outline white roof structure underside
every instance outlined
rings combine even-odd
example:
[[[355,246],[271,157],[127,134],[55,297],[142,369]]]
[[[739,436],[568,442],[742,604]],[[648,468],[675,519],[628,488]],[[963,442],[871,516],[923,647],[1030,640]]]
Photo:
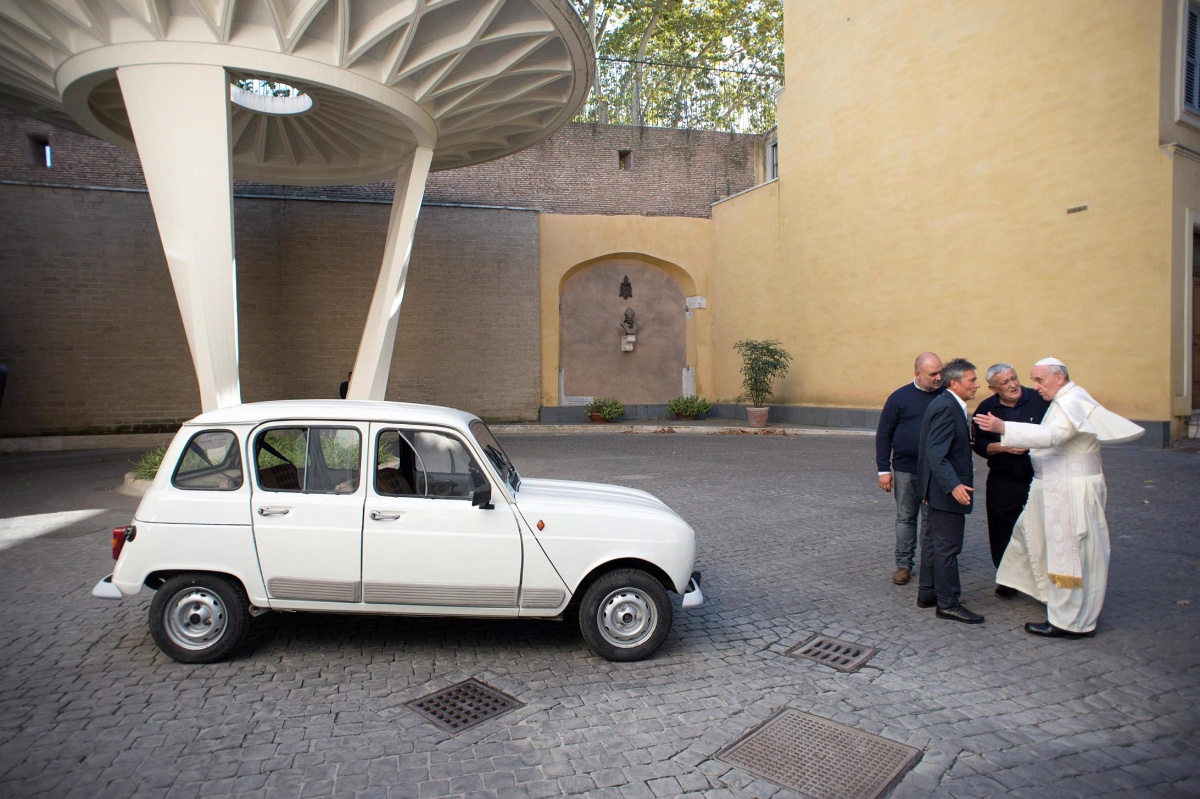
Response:
[[[501,157],[540,141],[569,120],[583,103],[594,74],[594,53],[578,16],[565,0],[0,0],[0,102],[24,113],[134,149],[133,135],[115,70],[133,64],[216,64],[225,68],[231,81],[254,79],[284,82],[308,95],[313,105],[301,114],[271,114],[233,104],[230,121],[233,171],[235,178],[298,185],[348,184],[391,178],[417,145],[434,148],[432,170],[449,169]]]

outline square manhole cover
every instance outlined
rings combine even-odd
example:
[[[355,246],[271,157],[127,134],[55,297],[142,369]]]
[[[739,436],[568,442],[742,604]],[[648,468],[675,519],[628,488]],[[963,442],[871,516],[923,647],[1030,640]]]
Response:
[[[863,666],[878,650],[847,641],[820,635],[814,635],[803,643],[789,649],[786,654],[796,657],[806,658],[843,672],[854,672]]]
[[[523,706],[517,699],[472,678],[427,696],[405,703],[411,709],[439,727],[453,735],[474,727],[483,722]]]
[[[717,754],[717,758],[749,773],[816,799],[874,799],[882,794],[918,761],[920,750],[789,708],[784,709]]]

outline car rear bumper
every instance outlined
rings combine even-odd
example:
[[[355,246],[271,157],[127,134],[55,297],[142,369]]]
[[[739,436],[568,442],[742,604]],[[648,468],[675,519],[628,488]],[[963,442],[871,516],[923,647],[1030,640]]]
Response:
[[[124,595],[120,590],[112,581],[112,575],[108,575],[99,581],[92,590],[92,596],[100,598],[114,600],[124,599]]]
[[[686,591],[683,596],[682,608],[686,610],[701,606],[704,602],[705,598],[700,586],[700,572],[693,572]]]

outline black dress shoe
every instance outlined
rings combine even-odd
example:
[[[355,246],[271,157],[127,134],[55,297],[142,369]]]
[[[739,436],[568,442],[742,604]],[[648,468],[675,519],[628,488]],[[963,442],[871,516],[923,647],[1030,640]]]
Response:
[[[979,624],[984,622],[985,618],[981,615],[972,612],[961,604],[948,608],[938,608],[936,614],[939,618],[943,618],[970,624]]]
[[[1075,639],[1094,636],[1094,631],[1084,632],[1075,632],[1056,627],[1048,622],[1040,623],[1025,623],[1024,628],[1027,633],[1045,637],[1057,637],[1062,638]]]
[[[924,599],[918,596],[916,603],[918,608],[926,609],[931,608],[936,606],[936,598],[928,599]]]
[[[1016,590],[1010,587],[1001,585],[997,585],[995,589],[995,595],[1000,598],[1005,599],[1010,599],[1016,596],[1017,592]]]

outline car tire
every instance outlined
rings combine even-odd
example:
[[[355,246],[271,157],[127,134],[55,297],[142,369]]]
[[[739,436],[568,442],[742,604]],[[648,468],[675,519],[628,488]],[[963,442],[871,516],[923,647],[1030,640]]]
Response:
[[[585,592],[579,606],[579,623],[584,640],[595,653],[608,660],[626,662],[643,660],[651,656],[663,643],[672,626],[673,608],[665,588],[654,576],[637,569],[617,569],[600,576]]]
[[[156,592],[149,609],[149,625],[153,639],[160,649],[174,660],[185,663],[210,663],[226,658],[242,642],[249,628],[249,604],[245,592],[239,583],[227,577],[210,574],[182,574],[168,579]]]

